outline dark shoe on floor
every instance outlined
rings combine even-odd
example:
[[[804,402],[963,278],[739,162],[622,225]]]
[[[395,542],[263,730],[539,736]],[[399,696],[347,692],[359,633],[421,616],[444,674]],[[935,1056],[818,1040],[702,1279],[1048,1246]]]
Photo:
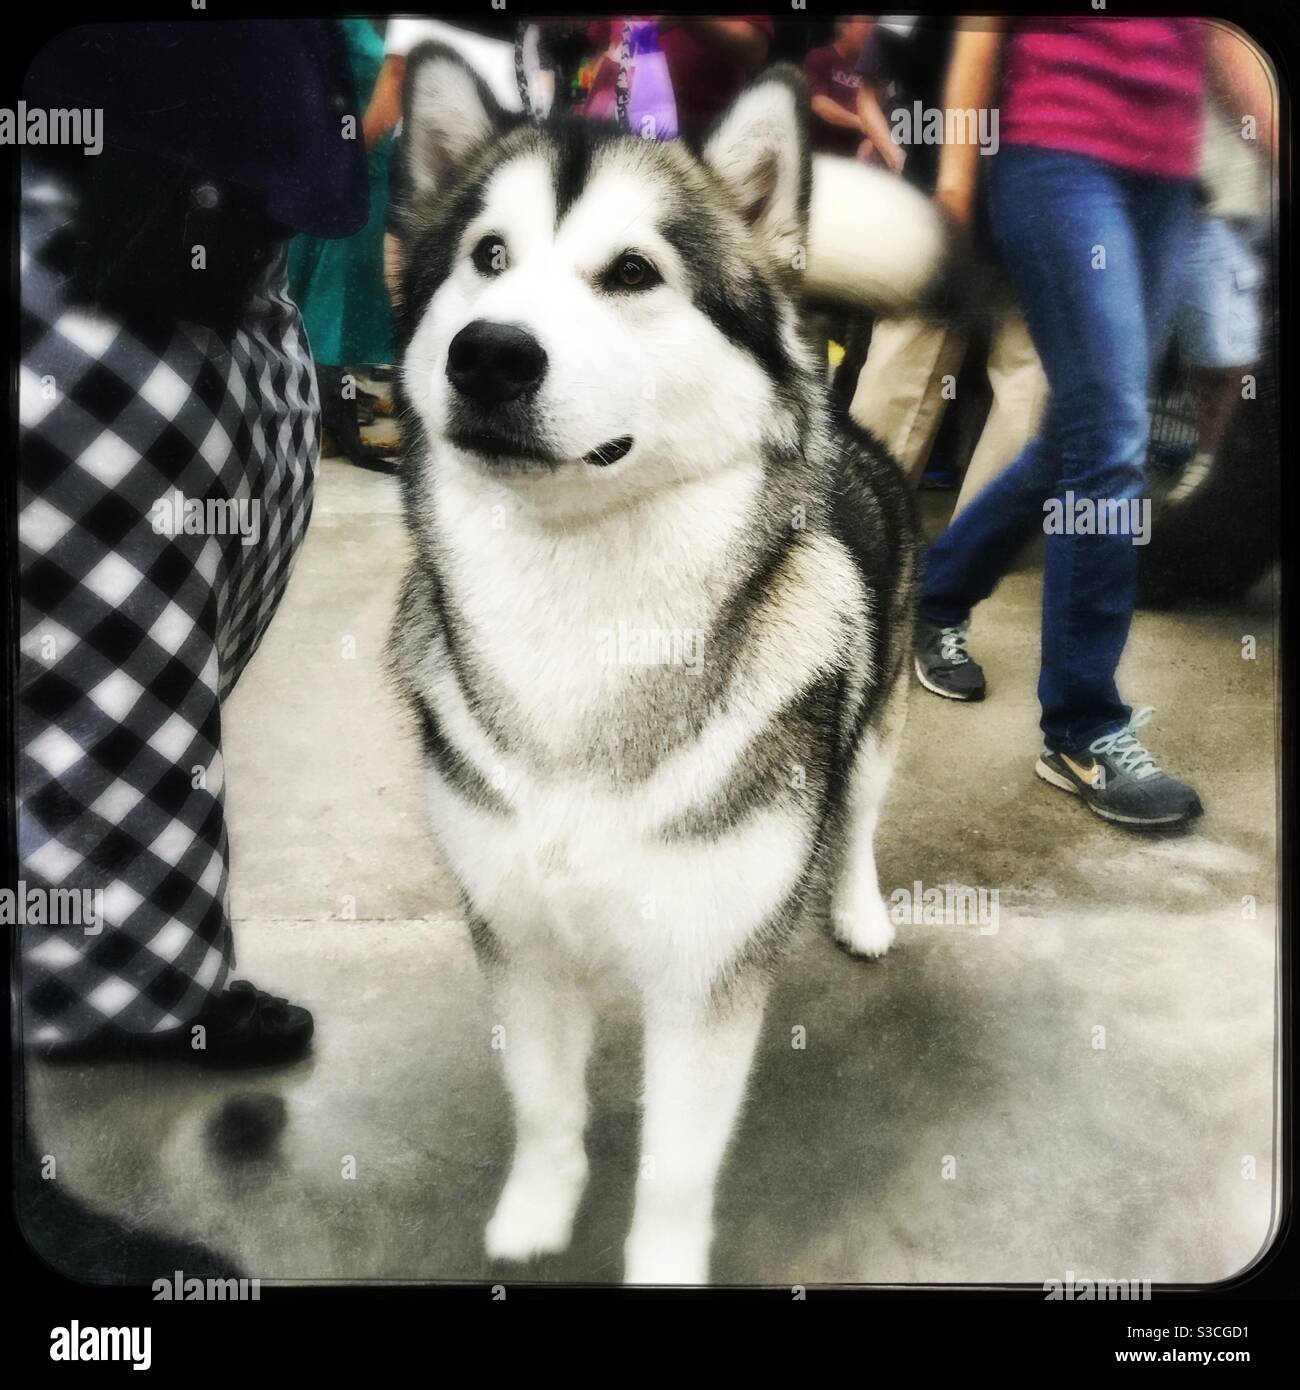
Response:
[[[954,470],[949,466],[936,464],[927,467],[923,473],[918,485],[919,489],[928,491],[932,490],[945,491],[955,490],[958,485],[958,478]]]
[[[1135,828],[1167,828],[1193,819],[1203,812],[1197,792],[1159,767],[1154,758],[1136,738],[1136,731],[1148,722],[1153,712],[1152,706],[1135,711],[1127,727],[1093,741],[1085,749],[1057,752],[1043,751],[1036,765],[1037,776],[1054,786],[1081,797],[1092,812],[1110,821]]]
[[[182,1028],[161,1033],[143,1034],[116,1032],[73,1043],[58,1044],[38,1050],[50,1062],[73,1062],[132,1059],[180,1060],[208,1067],[233,1069],[283,1064],[300,1059],[308,1051],[314,1030],[312,1015],[305,1009],[268,994],[241,980],[209,1000],[202,1011]],[[196,1046],[197,1036],[204,1045]]]
[[[916,674],[922,685],[932,692],[945,698],[962,701],[978,701],[984,699],[986,687],[983,669],[969,655],[966,648],[969,626],[968,622],[944,628],[918,621],[914,647]]]

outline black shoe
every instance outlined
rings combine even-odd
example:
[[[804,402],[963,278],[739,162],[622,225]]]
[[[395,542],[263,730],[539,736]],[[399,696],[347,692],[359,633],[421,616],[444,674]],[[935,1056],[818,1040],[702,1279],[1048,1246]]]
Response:
[[[38,1053],[51,1063],[131,1059],[185,1060],[203,1066],[232,1069],[282,1064],[297,1060],[308,1051],[314,1030],[312,1015],[307,1010],[259,990],[247,982],[240,980],[209,1000],[200,1013],[181,1028],[158,1033],[105,1032],[86,1040],[41,1048]]]
[[[1138,740],[1135,731],[1148,722],[1154,710],[1150,706],[1135,712],[1127,727],[1093,741],[1083,750],[1055,752],[1044,750],[1036,765],[1037,776],[1051,784],[1081,797],[1090,810],[1107,820],[1136,828],[1165,828],[1189,821],[1202,813],[1201,801],[1193,789],[1160,768],[1152,756]]]
[[[969,655],[966,649],[969,625],[965,623],[946,627],[939,627],[920,621],[917,626],[914,646],[916,675],[926,689],[945,698],[962,701],[978,701],[984,698],[986,689],[983,669]]]

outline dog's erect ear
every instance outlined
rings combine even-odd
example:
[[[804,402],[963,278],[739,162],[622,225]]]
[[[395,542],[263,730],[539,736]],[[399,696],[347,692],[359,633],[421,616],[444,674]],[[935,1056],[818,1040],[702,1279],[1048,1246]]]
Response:
[[[703,157],[726,187],[744,219],[767,244],[776,260],[796,268],[805,243],[811,183],[811,163],[809,139],[809,89],[798,70],[786,64],[766,70],[742,92],[705,140]]]
[[[425,43],[414,49],[407,59],[404,80],[402,136],[406,163],[413,189],[421,195],[437,191],[479,145],[506,125],[506,116],[482,80],[453,49],[438,43]]]

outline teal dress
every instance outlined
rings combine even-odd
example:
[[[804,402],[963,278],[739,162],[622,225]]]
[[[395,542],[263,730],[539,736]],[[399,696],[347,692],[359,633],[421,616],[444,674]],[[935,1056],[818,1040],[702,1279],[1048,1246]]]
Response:
[[[351,237],[328,240],[299,235],[290,241],[288,252],[288,278],[291,297],[299,306],[315,361],[330,366],[390,364],[394,359],[391,311],[383,273],[383,240],[388,194],[391,136],[387,136],[368,153],[370,209],[366,224]],[[345,39],[359,107],[364,112],[383,63],[383,43],[373,24],[364,18],[339,19]]]

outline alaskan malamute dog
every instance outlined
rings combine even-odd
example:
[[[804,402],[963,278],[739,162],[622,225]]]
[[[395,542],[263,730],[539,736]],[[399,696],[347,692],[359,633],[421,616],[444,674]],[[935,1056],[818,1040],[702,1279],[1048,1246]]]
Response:
[[[611,974],[635,991],[645,1020],[643,1154],[624,1272],[632,1283],[707,1282],[715,1180],[738,1115],[771,977],[807,903],[827,903],[836,939],[857,956],[881,956],[894,933],[877,885],[872,838],[906,697],[916,559],[911,497],[896,466],[871,440],[829,415],[823,354],[802,338],[798,312],[812,182],[803,79],[777,68],[750,85],[697,152],[584,122],[532,125],[502,114],[476,76],[446,48],[425,46],[407,64],[404,137],[412,189],[402,301],[406,513],[416,549],[393,636],[393,661],[423,729],[429,810],[436,839],[459,886],[477,951],[492,984],[517,1132],[512,1168],[485,1236],[490,1257],[520,1260],[566,1247],[587,1176],[585,1070],[593,1033],[593,984]]]

